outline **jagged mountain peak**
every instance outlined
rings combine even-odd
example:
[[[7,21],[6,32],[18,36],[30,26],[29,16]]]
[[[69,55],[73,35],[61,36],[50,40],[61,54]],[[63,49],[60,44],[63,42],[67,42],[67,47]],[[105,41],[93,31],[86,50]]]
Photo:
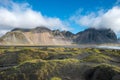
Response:
[[[15,28],[11,30],[12,32],[15,31],[27,32],[31,31],[29,30],[31,29],[19,28]]]
[[[43,32],[50,32],[52,31],[48,28],[43,26],[39,26],[31,30],[34,32],[38,32],[36,33]]]
[[[85,31],[112,31],[113,33],[113,30],[109,28],[108,29],[106,28],[95,28],[92,27],[87,29],[83,30]]]
[[[44,32],[48,32],[52,31],[48,28],[43,26],[38,26],[38,27],[30,29],[22,28],[16,28],[10,31],[15,31],[28,32],[37,32],[35,33]]]
[[[62,31],[61,33],[65,36],[69,38],[72,38],[75,34],[69,31]]]
[[[54,36],[53,33],[53,31],[48,28],[47,28],[43,26],[41,26],[31,29],[16,28],[12,30],[13,31],[7,33],[2,37],[0,39],[0,43],[3,44],[16,45],[18,44],[23,45],[27,44],[28,45],[70,45],[72,42],[63,35],[58,35]]]
[[[115,33],[113,33],[115,32],[110,29],[104,29],[100,28],[102,29],[89,28],[81,32],[77,33],[77,35],[76,35],[74,40],[76,41],[74,42],[81,43],[88,43],[86,44],[93,43],[110,43],[117,42],[117,37]]]
[[[42,26],[41,26],[31,29],[16,28],[12,30],[13,31],[7,33],[2,37],[0,39],[1,42],[0,43],[5,43],[5,44],[9,42],[9,43],[14,44],[14,42],[18,43],[19,44],[24,44],[25,41],[26,44],[30,44],[45,45],[56,45],[54,44],[58,45],[59,43],[59,45],[64,44],[64,45],[66,44],[70,44],[74,43],[79,44],[88,44],[95,43],[93,44],[100,43],[112,43],[117,42],[117,37],[115,33],[110,29],[101,29],[89,28],[83,31],[76,34],[71,33],[73,32],[67,31],[60,31],[59,29],[55,30],[50,30],[49,28]]]

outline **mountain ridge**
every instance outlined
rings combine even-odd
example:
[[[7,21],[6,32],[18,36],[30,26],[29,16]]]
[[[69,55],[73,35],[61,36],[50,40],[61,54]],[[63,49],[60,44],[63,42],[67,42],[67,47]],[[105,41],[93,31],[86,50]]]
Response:
[[[85,43],[94,43],[92,44],[97,43],[99,43],[97,44],[102,43],[112,43],[117,42],[117,37],[115,33],[110,29],[101,29],[89,28],[85,30],[77,33],[76,35],[75,42],[84,44]]]
[[[101,29],[89,28],[83,31],[79,32],[75,34],[69,31],[61,31],[57,29],[58,30],[52,30],[48,28],[43,26],[40,26],[38,27],[30,29],[18,28],[16,28],[14,29],[9,32],[8,32],[0,38],[0,43],[4,45],[4,44],[7,45],[14,45],[12,44],[18,45],[22,45],[20,44],[25,45],[25,44],[32,45],[72,45],[73,43],[78,44],[93,44],[110,43],[116,43],[117,41],[117,37],[115,33],[110,29]]]

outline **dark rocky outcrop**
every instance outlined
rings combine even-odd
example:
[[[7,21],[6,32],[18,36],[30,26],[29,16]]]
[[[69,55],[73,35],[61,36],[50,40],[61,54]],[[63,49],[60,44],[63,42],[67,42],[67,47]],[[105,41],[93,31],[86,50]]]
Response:
[[[112,43],[117,42],[117,37],[115,33],[110,29],[100,29],[91,28],[87,29],[84,31],[77,33],[74,37],[74,42],[82,44],[98,43]]]
[[[33,29],[31,29],[31,32],[37,33],[50,32],[52,31],[48,28],[43,26],[39,26],[41,27],[37,27]]]
[[[11,32],[16,31],[27,32],[31,31],[29,30],[31,29],[26,29],[20,28],[16,28],[10,31],[13,31]]]
[[[104,66],[98,66],[92,69],[87,70],[84,74],[85,80],[120,80],[120,73],[114,70],[113,68]]]
[[[76,34],[71,33],[73,32],[67,31],[63,31],[61,32],[65,37],[73,39],[73,36]]]
[[[41,26],[31,29],[18,28],[16,28],[10,31],[15,31],[28,32],[34,32],[39,33],[44,32],[48,32],[52,31],[48,28],[43,26]]]
[[[53,30],[52,32],[54,36],[62,36],[68,39],[73,40],[73,38],[74,34],[72,32],[68,31],[63,31],[57,30]]]

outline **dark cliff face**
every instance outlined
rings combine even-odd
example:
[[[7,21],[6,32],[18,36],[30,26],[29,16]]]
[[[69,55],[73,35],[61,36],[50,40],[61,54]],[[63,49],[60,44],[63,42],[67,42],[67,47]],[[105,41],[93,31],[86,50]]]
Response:
[[[120,42],[120,36],[117,41],[118,41],[119,44]]]
[[[76,34],[71,33],[73,32],[67,31],[62,31],[61,33],[66,37],[70,38],[74,38],[72,37]]]
[[[57,30],[53,30],[52,32],[54,36],[63,36],[64,37],[72,40],[74,35],[72,32],[68,31],[63,31]]]
[[[91,29],[86,29],[85,31],[77,33],[75,37],[74,38],[74,42],[79,43],[84,43],[82,44],[86,43],[88,44],[91,43],[112,43],[117,42],[117,37],[115,33],[110,29],[99,29],[89,28]]]
[[[53,30],[52,32],[54,36],[63,36],[63,35],[60,30]]]

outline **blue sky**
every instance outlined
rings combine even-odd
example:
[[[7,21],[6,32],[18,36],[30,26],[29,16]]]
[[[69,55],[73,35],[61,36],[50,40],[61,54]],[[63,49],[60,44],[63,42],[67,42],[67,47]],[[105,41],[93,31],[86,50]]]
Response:
[[[120,0],[4,0],[0,0],[0,12],[4,14],[0,14],[0,18],[3,23],[0,23],[0,29],[2,30],[0,34],[4,33],[9,30],[17,27],[26,28],[32,28],[39,25],[43,25],[47,26],[52,29],[57,29],[57,28],[61,30],[69,30],[73,32],[74,33],[76,33],[90,27],[101,28],[109,28],[113,29],[119,36],[120,30],[120,24],[118,24],[120,21],[120,17],[116,17],[120,15],[120,9],[119,4]],[[8,16],[7,19],[1,19],[3,18],[7,18],[4,16]],[[113,14],[116,13],[118,14]],[[115,16],[110,16],[113,15]],[[22,17],[19,17],[20,16]],[[14,24],[11,24],[12,23]]]
[[[107,9],[105,10],[112,8],[115,4],[116,0],[23,0],[23,1],[28,2],[32,7],[32,9],[39,11],[44,15],[55,17],[58,17],[63,20],[67,20],[73,15],[80,9],[83,9],[83,12],[81,13],[85,14],[89,12],[94,11],[94,12],[99,10],[102,9]],[[71,31],[75,33],[76,33],[85,29],[85,27],[80,26],[74,23],[72,23],[71,22],[70,27],[72,27],[75,29],[73,30]],[[20,1],[22,2],[22,0],[19,0],[18,1],[18,2]]]
[[[85,13],[89,11],[96,11],[102,9],[107,9],[112,8],[115,4],[116,0],[74,0],[76,1],[72,0],[14,0],[14,1],[19,3],[24,2],[26,2],[30,4],[34,10],[39,11],[44,15],[55,17],[58,17],[62,19],[67,19],[72,15],[78,10],[80,9],[84,9],[84,11]]]

